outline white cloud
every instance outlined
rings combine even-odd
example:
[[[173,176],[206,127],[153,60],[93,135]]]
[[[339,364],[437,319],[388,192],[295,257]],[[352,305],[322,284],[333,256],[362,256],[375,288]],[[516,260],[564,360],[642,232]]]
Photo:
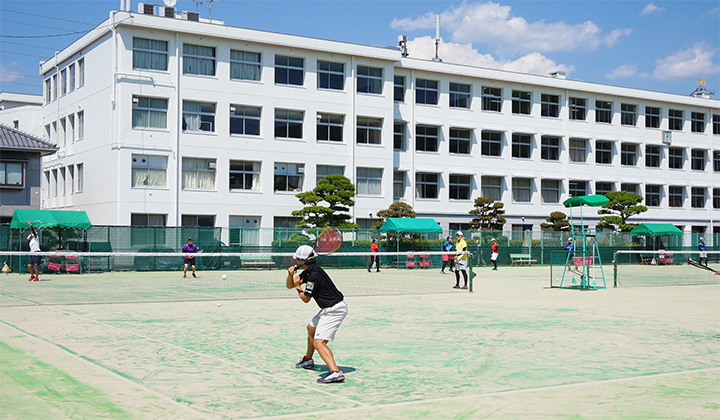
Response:
[[[7,66],[0,64],[0,82],[12,82],[23,79],[25,75],[21,73],[13,71],[13,68],[19,67],[17,63],[12,62]]]
[[[718,50],[710,46],[704,42],[700,42],[689,48],[677,51],[670,55],[656,60],[656,67],[652,73],[653,78],[661,80],[665,80],[677,77],[707,77],[711,73],[716,73],[720,71],[720,65],[712,62]]]
[[[637,65],[632,65],[626,64],[618,67],[609,73],[605,74],[605,77],[612,80],[616,79],[620,79],[627,78],[633,76],[637,73]]]
[[[518,72],[544,75],[556,71],[564,71],[568,73],[574,70],[574,66],[559,64],[537,52],[531,53],[514,60],[497,59],[490,54],[481,54],[470,44],[446,43],[441,41],[439,55],[443,62]],[[433,37],[425,36],[408,41],[408,49],[410,56],[415,58],[430,59],[435,56],[435,45]]]
[[[647,4],[640,14],[640,16],[644,16],[663,11],[665,10],[664,7],[659,7],[650,2],[651,3]]]
[[[474,42],[485,44],[497,51],[508,53],[516,53],[562,51],[592,51],[603,45],[614,46],[621,38],[630,34],[631,29],[615,29],[607,35],[592,21],[570,24],[561,21],[548,23],[544,20],[529,22],[523,18],[511,15],[511,7],[489,1],[482,3],[463,3],[440,13],[442,28],[453,28],[448,39],[461,44]],[[391,24],[391,28],[410,31],[434,29],[434,13],[429,13],[417,18],[394,19]]]

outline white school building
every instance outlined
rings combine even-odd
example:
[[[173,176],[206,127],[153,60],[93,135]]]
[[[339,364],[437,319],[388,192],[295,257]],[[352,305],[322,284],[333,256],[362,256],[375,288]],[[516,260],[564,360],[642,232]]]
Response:
[[[420,217],[433,217],[446,229],[466,228],[475,197],[486,196],[505,203],[508,230],[537,230],[553,210],[567,212],[561,203],[570,196],[624,190],[640,194],[649,210],[631,220],[635,222],[669,222],[689,232],[720,232],[720,102],[705,95],[685,96],[566,79],[562,73],[544,76],[451,64],[402,56],[401,49],[361,45],[232,27],[169,8],[139,4],[139,12],[117,11],[87,34],[40,65],[44,82],[43,135],[60,149],[43,163],[43,209],[85,209],[94,224],[286,228],[296,224],[290,213],[302,207],[295,194],[313,189],[319,177],[339,173],[351,179],[358,191],[351,219],[363,228],[371,227],[377,212],[400,200],[410,204]],[[586,221],[593,227],[598,217],[595,209],[585,212]]]

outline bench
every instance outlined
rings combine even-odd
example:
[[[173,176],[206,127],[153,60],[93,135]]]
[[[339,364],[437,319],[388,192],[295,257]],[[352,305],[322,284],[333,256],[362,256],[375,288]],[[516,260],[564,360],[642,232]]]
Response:
[[[263,269],[275,267],[275,263],[269,255],[265,255],[263,256],[259,255],[257,256],[240,256],[241,267],[244,269]]]
[[[511,266],[514,265],[528,265],[528,266],[537,261],[538,260],[532,259],[532,254],[510,254],[511,262]]]

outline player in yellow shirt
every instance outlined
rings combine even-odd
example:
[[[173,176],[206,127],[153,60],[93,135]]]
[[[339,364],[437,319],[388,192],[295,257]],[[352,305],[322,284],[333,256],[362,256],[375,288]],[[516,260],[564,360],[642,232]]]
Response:
[[[467,244],[461,231],[457,231],[456,236],[457,240],[455,245],[457,254],[454,258],[455,262],[455,266],[456,284],[453,288],[460,289],[468,289],[468,276],[467,272],[468,262],[468,256],[465,252],[467,251]],[[461,271],[464,279],[464,286],[460,287],[460,275]]]

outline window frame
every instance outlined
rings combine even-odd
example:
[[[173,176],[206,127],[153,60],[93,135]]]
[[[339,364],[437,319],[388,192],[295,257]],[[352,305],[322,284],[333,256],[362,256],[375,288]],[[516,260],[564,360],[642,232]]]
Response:
[[[2,169],[0,172],[0,187],[5,188],[14,188],[20,189],[25,188],[26,168],[26,162],[22,161],[14,160],[10,159],[0,160],[0,166]],[[20,183],[8,183],[8,174],[17,174],[19,173]],[[14,167],[19,167],[19,171],[12,172],[8,171],[8,166],[11,165]]]
[[[512,114],[519,115],[530,115],[532,111],[532,92],[528,91],[512,90]]]
[[[481,107],[482,111],[497,112],[499,113],[502,112],[502,88],[500,88],[489,86],[482,86],[482,92],[481,99],[482,105]]]
[[[183,43],[182,53],[183,65],[183,75],[215,77],[217,72],[217,48],[203,45]],[[212,69],[211,73],[206,73],[201,70],[203,66],[200,63],[212,62]],[[197,47],[197,53],[186,52],[184,47]],[[200,53],[201,49],[207,49],[212,50],[212,55],[205,55]],[[193,71],[192,64],[194,62],[196,63],[197,69]]]
[[[662,150],[661,146],[655,145],[645,145],[645,167],[650,168],[660,168],[662,164]]]
[[[557,179],[541,179],[541,199],[542,203],[547,204],[556,204],[560,202],[561,190],[561,181]],[[554,198],[550,196],[554,194]]]
[[[645,205],[648,207],[661,207],[662,203],[663,186],[655,184],[645,184]]]
[[[183,107],[182,112],[182,131],[185,133],[215,133],[216,125],[215,121],[217,110],[217,104],[212,102],[208,102],[189,100],[183,100],[182,103]],[[190,117],[194,116],[199,118],[199,124],[198,129],[192,129],[186,120],[186,115]],[[191,110],[186,112],[185,105],[195,104],[199,104],[199,111]],[[210,125],[210,130],[203,130],[203,124]],[[212,106],[212,113],[209,109],[209,106]]]
[[[498,176],[494,176],[486,175],[481,177],[481,195],[487,198],[491,198],[496,201],[501,201],[503,192],[503,181],[504,177]]]
[[[406,77],[402,75],[394,75],[394,87],[393,96],[394,102],[398,102],[405,103],[405,85]]]
[[[668,207],[673,208],[680,208],[684,207],[684,194],[685,186],[669,185],[668,188]]]
[[[638,145],[634,143],[623,142],[621,145],[621,166],[637,166],[638,160]]]
[[[440,174],[428,172],[416,172],[416,194],[418,199],[431,199],[435,200],[439,198],[440,188]],[[427,193],[432,192],[434,186],[434,197]]]
[[[449,130],[449,154],[466,155],[472,155],[472,142],[473,130],[464,128],[450,127]],[[461,133],[466,133],[467,137],[459,134]]]
[[[305,66],[305,59],[301,57],[296,57],[276,54],[274,60],[274,84],[281,86],[304,86]],[[297,79],[299,75],[299,81]]]
[[[181,167],[182,177],[182,190],[190,190],[215,191],[217,186],[217,158],[212,158],[182,157]],[[208,174],[212,174],[212,187],[200,187],[200,173]],[[190,185],[187,184],[186,173],[198,173],[198,175],[195,182]],[[191,161],[195,163],[194,167],[186,166],[186,162],[191,162]],[[202,167],[198,164],[205,163],[206,167]]]
[[[273,189],[274,193],[278,193],[289,192],[294,193],[303,191],[304,181],[305,181],[304,172],[305,163],[275,162],[274,167]],[[290,180],[291,177],[297,179],[296,188],[291,189]],[[279,182],[279,178],[284,178],[283,187],[285,189],[278,189]],[[283,166],[285,167],[280,169],[281,173],[278,173],[278,166]],[[289,173],[292,168],[294,170],[294,174]]]
[[[316,142],[334,142],[336,143],[344,141],[344,123],[345,115],[322,112],[318,112],[316,120]]]
[[[274,139],[293,140],[301,140],[305,137],[303,135],[304,127],[304,116],[305,112],[300,110],[295,110],[280,108],[276,108],[274,111]],[[299,130],[299,136],[290,134],[296,134]],[[284,136],[282,132],[278,130],[284,130]],[[300,119],[294,118],[299,115]]]
[[[384,80],[383,68],[358,65],[357,68],[357,73],[356,77],[357,81],[356,93],[359,93],[375,95],[382,95]],[[375,71],[379,71],[379,75],[373,74]]]
[[[559,118],[560,110],[560,95],[547,94],[541,93],[541,117],[555,118]]]
[[[603,124],[612,124],[613,110],[613,102],[605,100],[595,100],[595,122]]]
[[[512,203],[532,203],[532,198],[533,178],[523,177],[512,177]],[[527,182],[526,186],[520,184],[523,183]],[[527,199],[525,199],[524,195],[527,195]]]
[[[660,128],[662,121],[662,109],[659,107],[645,106],[645,128]]]
[[[684,114],[683,110],[672,109],[668,109],[668,130],[675,131],[682,131],[683,129],[684,118]]]
[[[512,145],[512,157],[518,159],[532,159],[532,155],[533,135],[524,133],[512,133],[511,139]]]
[[[691,170],[698,171],[705,171],[707,160],[707,155],[706,150],[702,149],[691,149]]]
[[[487,130],[481,130],[481,156],[487,156],[502,157],[502,144],[503,132],[499,131]],[[496,134],[498,139],[492,138],[488,138],[491,134],[494,138]]]
[[[705,187],[691,187],[691,208],[697,208],[702,209],[706,207],[707,198],[706,189]]]
[[[605,165],[612,165],[613,161],[613,142],[604,140],[595,140],[595,163]]]
[[[472,86],[469,84],[465,84],[453,82],[449,82],[449,107],[451,108],[470,109],[471,105],[472,93],[471,94]],[[468,88],[465,90],[463,89]]]
[[[167,98],[132,95],[132,112],[131,125],[133,129],[158,129],[163,130],[167,129],[167,116],[169,103],[169,99]],[[153,120],[152,115],[159,115],[160,113],[165,117],[162,120],[163,124],[158,126],[151,125],[150,122]],[[136,113],[144,115],[148,125],[136,125]],[[164,109],[161,107],[155,107],[151,103],[164,100]],[[144,99],[148,103],[144,106],[140,105]]]
[[[684,169],[684,153],[685,149],[680,147],[668,147],[668,169],[675,169],[680,170]]]
[[[696,133],[704,133],[705,129],[705,113],[697,112],[691,112],[691,132]]]
[[[394,150],[403,151],[407,150],[407,123],[394,122],[393,129],[393,146]]]
[[[262,53],[258,52],[242,50],[237,50],[231,49],[229,61],[230,65],[230,70],[229,79],[232,80],[255,81],[261,81],[262,75]],[[248,59],[248,55],[257,55],[257,61]],[[245,74],[256,74],[256,77],[241,77]],[[242,58],[237,57],[233,58],[234,53],[242,55]],[[255,69],[255,71],[251,72],[246,71],[245,69]],[[233,77],[233,75],[238,73],[242,76],[239,77]]]
[[[581,121],[585,121],[587,117],[587,98],[569,97],[568,101],[569,105],[569,120]]]
[[[637,105],[633,104],[621,103],[620,108],[621,106],[621,125],[628,126],[637,126]]]
[[[541,135],[541,160],[548,161],[559,161],[561,152],[560,145],[562,140],[560,136],[545,135]],[[552,144],[554,140],[554,144]]]
[[[449,176],[449,181],[448,196],[449,200],[466,201],[470,200],[472,196],[472,190],[473,176],[466,174],[451,174]]]
[[[382,196],[382,183],[384,170],[383,168],[361,167],[356,167],[356,190],[358,196]]]
[[[134,36],[132,40],[132,66],[133,70],[143,70],[164,71],[168,71],[168,48],[169,44],[168,41]],[[142,54],[147,55],[148,66],[142,67],[136,62],[140,61],[135,54]],[[165,50],[153,48],[153,43],[164,43]],[[136,40],[148,41],[148,46],[144,47],[136,45]],[[153,60],[153,57],[165,57],[162,61],[162,65],[156,68],[157,60]]]
[[[439,149],[440,137],[440,127],[431,125],[421,124],[416,124],[415,131],[415,150],[418,152],[424,152],[437,153]],[[434,148],[428,149],[428,145],[434,145]],[[433,130],[435,131],[434,135],[428,132]],[[424,133],[420,134],[421,129]],[[420,148],[422,144],[423,148]]]
[[[334,62],[322,60],[317,60],[317,67],[316,71],[317,75],[317,88],[320,90],[339,91],[343,91],[345,87],[345,63],[339,62]],[[333,68],[335,66],[340,66],[340,70]],[[324,66],[327,68],[320,68]]]
[[[571,197],[582,196],[588,194],[588,181],[582,180],[569,180],[568,185],[568,192]]]
[[[362,116],[358,116],[356,119],[356,140],[357,144],[374,145],[382,145],[382,133],[383,119],[381,118]]]
[[[260,136],[261,130],[262,107],[236,104],[231,104],[229,112],[229,132],[230,136]],[[237,131],[237,127],[242,127],[242,131]]]
[[[153,188],[166,189],[168,185],[167,182],[167,168],[168,160],[167,156],[160,155],[138,154],[132,154],[131,171],[131,188]],[[136,183],[137,178],[136,174],[141,172],[145,174],[143,183]],[[154,173],[162,173],[162,177],[150,176]],[[162,180],[162,183],[150,183],[152,180]],[[147,160],[146,165],[142,160]]]
[[[439,102],[439,88],[440,84],[438,80],[416,78],[415,89],[415,103],[419,105],[429,105],[436,106]]]
[[[573,163],[587,163],[588,153],[588,146],[589,140],[582,138],[570,138],[568,152],[569,150],[569,161]],[[577,158],[582,154],[582,160]],[[579,143],[581,143],[582,147],[578,146]]]
[[[233,159],[229,159],[228,176],[228,187],[229,191],[261,191],[260,183],[261,179],[262,161],[256,161]],[[236,184],[239,188],[233,188],[233,178],[240,180]],[[233,169],[233,165],[242,166],[240,169]],[[249,181],[250,188],[245,188],[248,184]],[[248,169],[248,164],[250,165],[250,169]]]

